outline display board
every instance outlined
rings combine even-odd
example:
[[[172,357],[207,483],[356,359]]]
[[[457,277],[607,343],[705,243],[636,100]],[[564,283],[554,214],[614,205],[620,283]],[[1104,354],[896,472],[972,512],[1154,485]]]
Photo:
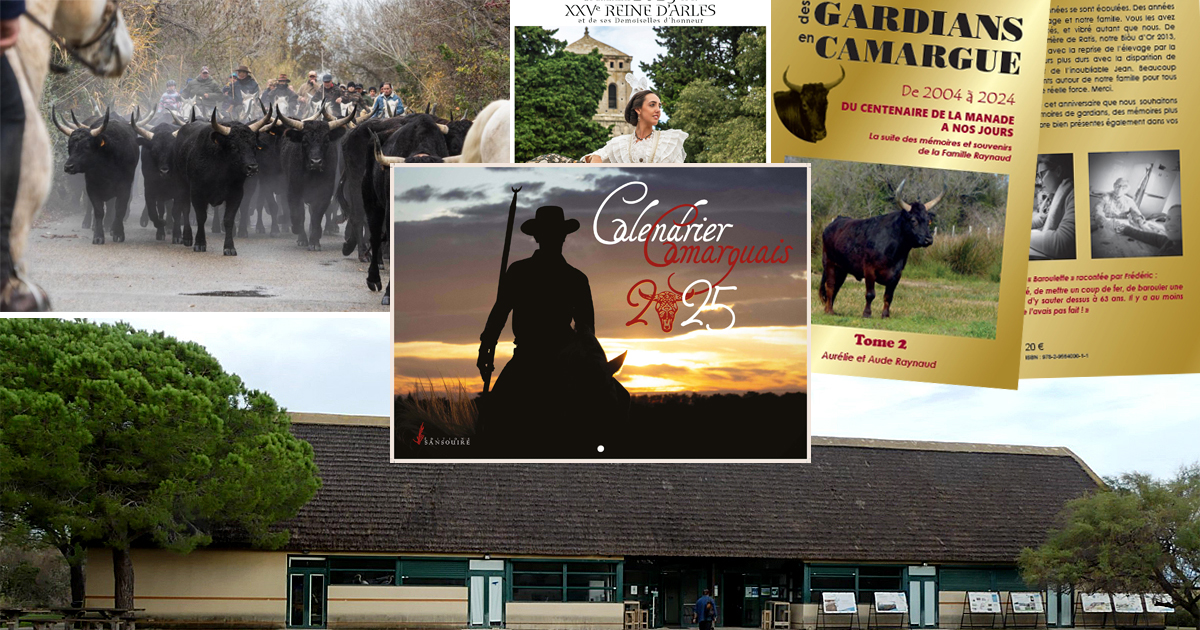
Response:
[[[1112,599],[1108,593],[1080,593],[1080,600],[1082,612],[1087,613],[1109,613],[1113,612],[1113,606]]]
[[[1024,200],[1033,195],[1032,173],[1036,164],[1048,3],[1044,0],[1008,1],[983,14],[951,0],[927,0],[918,7],[895,0],[868,3],[772,1],[770,113],[771,161],[813,164],[812,363],[815,372],[1016,389],[1029,244],[1024,234],[1033,211]]]
[[[855,594],[851,592],[822,592],[822,611],[826,614],[857,614],[857,605]]]
[[[1157,593],[1155,594],[1144,594],[1144,599],[1146,612],[1158,614],[1169,614],[1174,612],[1174,607],[1172,599],[1166,594]]]
[[[1112,593],[1113,608],[1116,613],[1131,614],[1139,614],[1144,612],[1143,599],[1141,594],[1133,593]]]
[[[1052,0],[1037,170],[1023,174],[1035,180],[1035,194],[1022,201],[1036,209],[1030,227],[1028,280],[1020,377],[1031,378],[1199,372],[1200,327],[1185,325],[1192,320],[1187,304],[1188,281],[1197,264],[1200,221],[1184,219],[1185,211],[1200,206],[1200,190],[1193,175],[1200,169],[1200,146],[1183,138],[1200,138],[1200,40],[1200,9],[1196,2],[1114,3],[1091,0]]]
[[[1030,613],[1045,613],[1042,592],[1010,592],[1010,598],[1012,612],[1017,614]]]
[[[999,592],[967,592],[967,599],[970,612],[974,614],[998,614],[1002,612],[1001,600]]]
[[[902,592],[874,592],[875,608],[876,612],[881,613],[908,613],[907,593]]]

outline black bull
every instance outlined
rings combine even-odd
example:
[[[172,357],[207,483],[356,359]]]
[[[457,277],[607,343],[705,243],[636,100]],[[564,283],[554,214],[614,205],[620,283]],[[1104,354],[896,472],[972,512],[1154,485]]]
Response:
[[[846,75],[843,67],[841,77],[830,83],[812,83],[799,86],[788,81],[786,68],[783,77],[783,82],[789,89],[785,91],[774,92],[774,102],[777,115],[787,130],[800,139],[814,143],[825,138],[827,134],[825,124],[829,91],[842,82]]]
[[[863,317],[871,317],[871,304],[875,296],[875,282],[885,286],[884,305],[881,318],[890,317],[890,305],[911,249],[930,246],[933,240],[932,222],[936,215],[928,211],[943,197],[940,195],[926,204],[898,202],[903,210],[867,219],[853,219],[839,215],[825,228],[822,238],[823,274],[819,294],[826,314],[833,314],[834,300],[847,275],[853,275],[856,280],[865,280],[866,300]]]

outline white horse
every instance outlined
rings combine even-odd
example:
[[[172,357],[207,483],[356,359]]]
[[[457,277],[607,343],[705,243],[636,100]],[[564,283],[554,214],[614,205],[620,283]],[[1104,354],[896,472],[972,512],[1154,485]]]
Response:
[[[28,0],[26,4],[27,15],[22,18],[17,45],[4,53],[16,76],[26,116],[21,153],[21,169],[10,240],[15,271],[7,286],[0,287],[0,301],[12,307],[22,303],[25,308],[46,308],[41,290],[21,280],[27,275],[22,260],[34,216],[44,203],[49,193],[53,170],[51,141],[47,127],[38,114],[46,77],[50,66],[51,36],[33,23],[34,18],[50,29],[99,76],[119,77],[132,59],[133,44],[115,0]]]

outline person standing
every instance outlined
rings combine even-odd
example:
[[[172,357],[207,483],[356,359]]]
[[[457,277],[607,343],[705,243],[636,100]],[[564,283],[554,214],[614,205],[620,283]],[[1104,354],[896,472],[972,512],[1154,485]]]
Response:
[[[704,589],[702,596],[696,601],[693,617],[693,622],[698,622],[700,630],[712,630],[717,618],[717,609],[715,601],[710,595],[710,589]]]
[[[375,98],[372,111],[372,118],[381,118],[386,116],[386,109],[389,105],[393,110],[393,114],[398,116],[404,112],[404,107],[399,96],[394,94],[390,82],[385,82],[381,89],[381,94]]]

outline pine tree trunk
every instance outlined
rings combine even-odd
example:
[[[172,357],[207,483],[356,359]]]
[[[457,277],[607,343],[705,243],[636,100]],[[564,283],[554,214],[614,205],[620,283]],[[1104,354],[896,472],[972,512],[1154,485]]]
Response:
[[[129,550],[113,548],[112,552],[113,558],[115,609],[132,609],[134,605],[134,576],[133,567]]]
[[[70,581],[71,607],[83,607],[86,597],[86,576],[84,568],[84,564],[86,557],[86,552],[80,545],[64,544],[57,547],[68,564]]]
[[[83,563],[83,557],[78,557],[76,562],[69,563],[70,575],[71,601],[71,607],[83,607],[86,596],[86,578]]]

